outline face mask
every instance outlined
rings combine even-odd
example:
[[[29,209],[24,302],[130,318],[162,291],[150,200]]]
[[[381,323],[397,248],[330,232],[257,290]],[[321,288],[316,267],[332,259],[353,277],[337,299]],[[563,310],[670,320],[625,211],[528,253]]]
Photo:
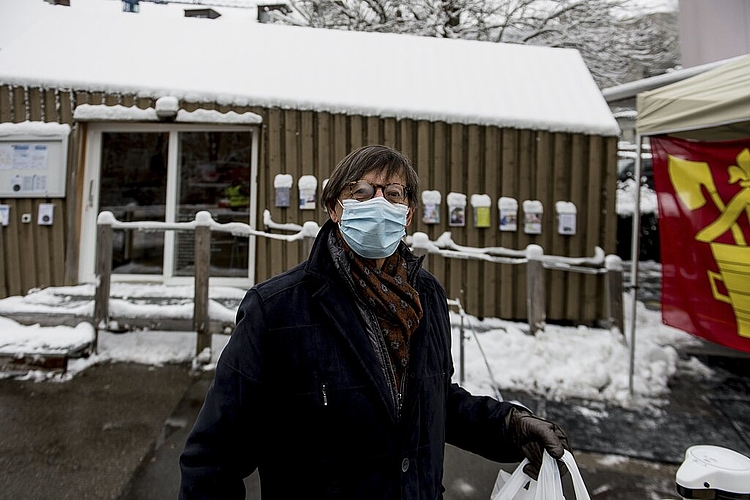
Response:
[[[408,209],[406,205],[389,203],[384,197],[376,197],[369,200],[361,202],[351,199],[347,199],[340,203],[343,209],[342,217],[339,226],[344,239],[349,246],[354,252],[362,257],[370,259],[378,259],[385,258],[393,254],[405,232]]]

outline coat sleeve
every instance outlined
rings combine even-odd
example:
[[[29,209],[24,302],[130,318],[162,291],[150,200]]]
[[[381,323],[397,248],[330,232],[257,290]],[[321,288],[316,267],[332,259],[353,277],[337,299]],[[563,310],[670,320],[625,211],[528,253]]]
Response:
[[[448,366],[446,386],[446,442],[494,461],[506,463],[521,461],[523,457],[515,442],[514,435],[505,425],[507,413],[515,405],[486,396],[474,396],[457,384],[450,381],[454,372],[451,350],[451,342],[452,334],[445,292],[441,286],[436,285],[434,293],[433,314],[438,314],[438,319],[435,323],[440,331],[436,333],[444,339]]]
[[[474,396],[456,384],[451,384],[448,390],[447,403],[446,434],[446,441],[451,444],[494,461],[505,463],[520,462],[523,457],[512,432],[505,425],[507,413],[515,405],[505,402],[500,402],[488,396]]]
[[[262,408],[263,345],[264,320],[257,293],[250,289],[239,308],[236,327],[217,364],[214,380],[207,393],[204,403],[180,457],[181,479],[179,498],[183,500],[204,499],[230,499],[245,500],[245,489],[243,479],[252,473],[258,466],[258,457],[261,446],[258,430],[260,426],[258,408]]]

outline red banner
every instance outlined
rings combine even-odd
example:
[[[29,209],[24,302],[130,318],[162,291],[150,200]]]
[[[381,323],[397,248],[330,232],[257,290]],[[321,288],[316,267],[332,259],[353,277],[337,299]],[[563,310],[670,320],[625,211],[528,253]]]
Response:
[[[700,142],[661,136],[650,138],[653,157],[654,183],[657,192],[659,208],[659,225],[662,266],[662,315],[664,323],[719,344],[750,353],[750,139],[720,142]]]

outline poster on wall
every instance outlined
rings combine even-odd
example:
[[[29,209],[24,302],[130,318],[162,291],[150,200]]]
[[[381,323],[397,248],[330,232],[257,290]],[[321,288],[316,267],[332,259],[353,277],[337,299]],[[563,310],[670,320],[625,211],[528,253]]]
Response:
[[[537,200],[526,200],[523,202],[524,218],[524,232],[527,234],[542,234],[542,222],[543,206],[541,202]]]
[[[654,183],[657,192],[662,272],[662,316],[664,323],[721,345],[750,353],[750,227],[750,139],[717,142],[695,141],[659,136],[650,139],[653,159]]]
[[[555,205],[557,216],[557,222],[558,234],[565,235],[574,235],[576,232],[576,222],[577,208],[573,202],[559,201]]]
[[[0,206],[0,225],[4,226],[8,226],[10,221],[10,206],[5,204],[1,205]]]
[[[498,200],[499,218],[499,227],[500,231],[512,232],[517,230],[518,210],[518,203],[516,199],[508,197],[502,197]]]
[[[466,210],[467,198],[465,194],[452,192],[447,195],[447,201],[449,212],[449,226],[459,227],[466,225]]]
[[[316,208],[316,198],[317,180],[315,176],[311,175],[302,175],[298,181],[299,197],[299,208],[303,210],[312,210]]]
[[[440,206],[442,197],[440,192],[435,190],[426,190],[422,192],[423,211],[423,215],[422,219],[425,224],[440,224]]]
[[[473,222],[475,227],[480,228],[488,228],[491,224],[490,220],[491,204],[491,199],[489,195],[485,194],[473,194],[470,199],[473,210]]]
[[[274,179],[275,201],[275,207],[289,207],[291,204],[291,188],[293,184],[293,176],[290,174],[277,174]]]

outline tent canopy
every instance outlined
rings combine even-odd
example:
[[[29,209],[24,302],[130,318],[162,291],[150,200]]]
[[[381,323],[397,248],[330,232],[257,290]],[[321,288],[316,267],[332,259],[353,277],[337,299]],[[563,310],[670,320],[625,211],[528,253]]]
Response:
[[[646,136],[665,134],[686,138],[708,140],[726,140],[750,137],[750,55],[746,55],[706,72],[679,82],[637,95],[637,113],[636,130],[639,135]]]

